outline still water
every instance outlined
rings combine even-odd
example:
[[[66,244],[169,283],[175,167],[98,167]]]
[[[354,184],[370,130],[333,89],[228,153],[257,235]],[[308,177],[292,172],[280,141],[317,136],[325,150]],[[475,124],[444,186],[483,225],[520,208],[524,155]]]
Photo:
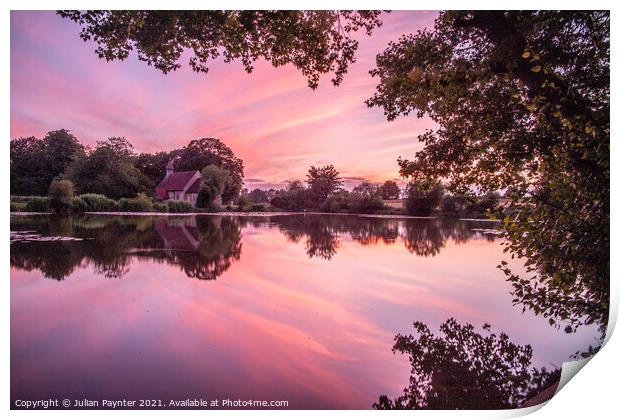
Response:
[[[280,215],[264,217],[192,216],[179,217],[91,216],[11,216],[11,398],[16,399],[194,399],[288,400],[288,408],[371,408],[381,395],[396,396],[408,385],[411,365],[406,356],[392,351],[395,334],[412,334],[414,321],[421,321],[434,331],[448,318],[480,328],[488,322],[494,331],[507,333],[513,343],[532,346],[532,367],[560,367],[572,354],[597,343],[597,328],[587,325],[570,334],[512,303],[511,286],[497,266],[506,257],[490,222],[422,219],[391,219],[338,215]]]

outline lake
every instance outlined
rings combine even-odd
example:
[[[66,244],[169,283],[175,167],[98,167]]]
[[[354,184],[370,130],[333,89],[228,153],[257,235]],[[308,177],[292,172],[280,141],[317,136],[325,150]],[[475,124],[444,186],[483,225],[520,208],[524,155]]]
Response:
[[[262,216],[132,216],[88,215],[68,217],[45,215],[11,217],[11,399],[20,399],[178,399],[283,400],[293,409],[334,408],[370,409],[381,395],[398,396],[409,383],[411,365],[406,355],[392,351],[396,334],[414,333],[413,322],[420,321],[436,332],[449,317],[480,330],[488,322],[494,332],[505,332],[513,343],[532,346],[532,367],[558,367],[573,354],[597,343],[597,326],[588,324],[570,333],[512,302],[511,285],[497,266],[506,257],[489,221],[390,218],[311,214]],[[524,271],[517,260],[510,262],[517,273]]]

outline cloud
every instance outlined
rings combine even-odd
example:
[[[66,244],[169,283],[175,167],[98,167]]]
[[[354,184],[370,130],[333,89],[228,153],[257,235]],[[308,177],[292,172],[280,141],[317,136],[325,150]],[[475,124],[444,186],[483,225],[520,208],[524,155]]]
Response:
[[[133,53],[124,62],[107,62],[98,58],[94,52],[95,44],[79,39],[79,26],[50,12],[25,11],[11,13],[11,137],[43,135],[52,129],[68,128],[87,146],[110,136],[124,136],[133,143],[137,151],[153,152],[181,147],[194,138],[213,137],[221,139],[243,160],[247,184],[284,185],[282,179],[304,179],[309,166],[333,164],[347,180],[347,185],[366,180],[377,182],[398,177],[397,156],[411,156],[422,147],[417,141],[417,136],[435,125],[428,119],[402,118],[388,123],[381,109],[368,109],[363,101],[373,94],[377,82],[367,72],[375,66],[375,57],[403,33],[413,32],[432,23],[436,13],[415,11],[395,12],[384,17],[384,25],[373,33],[372,37],[360,36],[356,63],[352,64],[341,86],[333,87],[326,76],[322,77],[319,88],[314,91],[308,88],[305,77],[291,65],[276,68],[265,62],[257,62],[253,74],[247,74],[239,63],[225,64],[221,59],[213,60],[208,75],[192,72],[184,59],[182,69],[166,75],[138,60]]]

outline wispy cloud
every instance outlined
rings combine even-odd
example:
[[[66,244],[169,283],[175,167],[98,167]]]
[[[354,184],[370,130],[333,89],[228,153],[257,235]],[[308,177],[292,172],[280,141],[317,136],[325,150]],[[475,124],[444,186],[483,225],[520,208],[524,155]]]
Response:
[[[307,88],[305,79],[292,65],[276,68],[267,63],[257,63],[254,73],[248,75],[238,63],[226,64],[219,60],[213,62],[208,75],[193,73],[186,64],[179,71],[164,75],[131,56],[124,62],[106,62],[95,57],[93,43],[83,43],[78,37],[79,27],[51,12],[11,12],[11,137],[43,135],[48,131],[60,128],[70,129],[83,143],[92,145],[98,140],[111,136],[126,136],[138,150],[151,152],[181,147],[193,138],[216,137],[227,143],[245,163],[247,184],[282,185],[289,179],[303,179],[310,165],[334,164],[351,183],[366,180],[376,182],[398,177],[397,156],[412,156],[422,146],[417,143],[417,135],[434,126],[428,119],[404,118],[388,123],[380,109],[368,109],[363,101],[371,96],[377,83],[367,72],[374,67],[376,55],[401,35],[431,25],[435,17],[435,12],[395,12],[384,17],[385,24],[370,37],[361,36],[357,62],[351,66],[343,84],[334,88],[325,76],[316,92]]]

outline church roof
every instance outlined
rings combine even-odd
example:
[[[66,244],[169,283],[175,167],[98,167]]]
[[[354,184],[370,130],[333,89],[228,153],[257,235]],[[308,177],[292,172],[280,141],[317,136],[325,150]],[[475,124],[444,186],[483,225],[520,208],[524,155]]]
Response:
[[[198,193],[200,190],[201,178],[197,178],[188,189],[186,192],[189,193]]]
[[[190,181],[198,171],[182,171],[180,172],[174,172],[172,173],[161,181],[156,188],[161,189],[168,191],[181,191],[185,189]]]

